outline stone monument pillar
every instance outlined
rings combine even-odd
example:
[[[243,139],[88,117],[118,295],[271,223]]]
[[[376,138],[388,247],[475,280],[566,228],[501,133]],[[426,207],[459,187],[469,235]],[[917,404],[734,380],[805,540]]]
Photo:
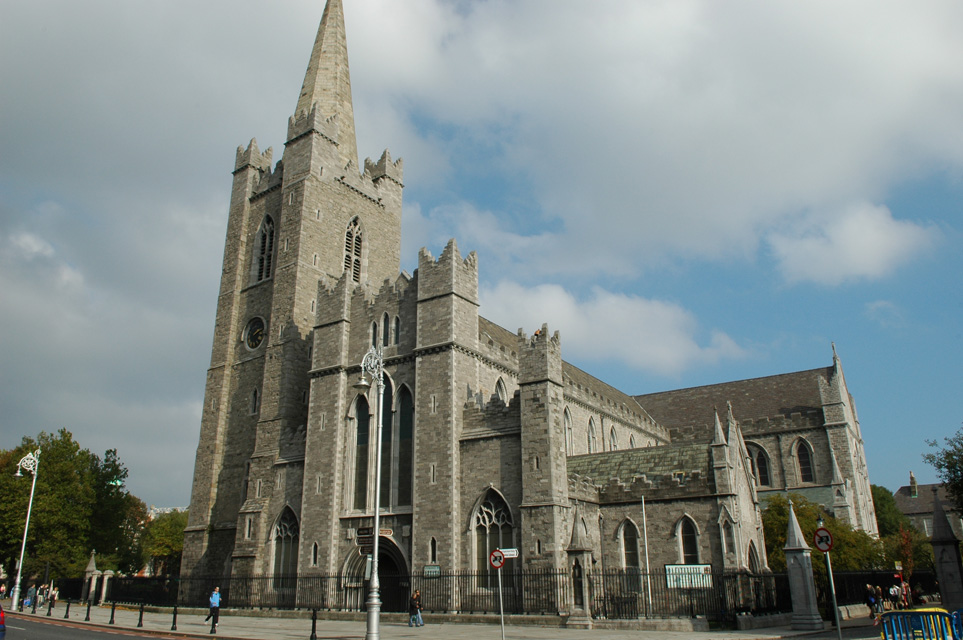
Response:
[[[961,571],[961,557],[958,539],[952,529],[937,493],[939,487],[933,486],[933,534],[930,542],[933,547],[935,568],[939,584],[943,608],[952,611],[963,608],[963,571]]]
[[[817,608],[814,582],[811,559],[811,549],[805,541],[790,500],[789,507],[789,520],[786,543],[784,547],[789,578],[793,610],[791,625],[793,630],[822,630],[824,625]]]

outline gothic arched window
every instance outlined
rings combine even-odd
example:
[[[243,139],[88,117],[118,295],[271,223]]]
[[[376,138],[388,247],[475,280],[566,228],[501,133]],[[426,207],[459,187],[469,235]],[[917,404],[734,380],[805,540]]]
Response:
[[[594,419],[590,418],[589,422],[588,431],[588,453],[593,453],[598,452],[598,446],[596,430]]]
[[[510,509],[501,497],[495,492],[490,490],[478,507],[473,518],[473,522],[475,549],[475,568],[479,576],[479,587],[486,588],[495,586],[495,576],[490,574],[493,570],[489,562],[489,557],[492,551],[497,548],[514,548],[513,521]],[[504,568],[508,573],[513,570],[514,561],[510,559],[505,562]]]
[[[299,530],[299,524],[296,516],[290,507],[286,507],[282,513],[275,527],[274,536],[274,582],[276,588],[293,587],[296,582],[298,554]]]
[[[617,435],[616,431],[614,427],[611,427],[609,435],[609,450],[614,451],[618,450],[618,442]]]
[[[500,401],[504,404],[508,405],[508,396],[506,387],[503,380],[500,377],[496,382],[495,388],[496,394]]]
[[[255,283],[271,278],[275,238],[275,230],[273,219],[269,216],[265,216],[256,234],[254,248],[254,259],[252,265],[252,281]]]
[[[815,482],[812,458],[812,451],[808,444],[803,440],[799,440],[797,446],[797,457],[800,481],[810,483]]]
[[[679,545],[681,560],[681,564],[699,564],[698,531],[695,524],[689,516],[683,516],[678,525],[677,532],[679,539]]]
[[[638,591],[640,586],[640,573],[639,532],[637,526],[629,520],[624,520],[621,526],[620,539],[622,550],[622,564],[625,574],[626,584],[625,586],[627,591]]]
[[[755,477],[757,486],[771,486],[771,477],[769,459],[767,454],[762,447],[755,445],[747,447],[753,474]]]
[[[365,397],[359,396],[356,401],[355,416],[356,428],[355,432],[354,481],[354,509],[361,511],[367,510],[368,464],[370,413],[369,405]]]
[[[380,492],[380,507],[387,508],[391,505],[392,481],[392,464],[393,460],[392,451],[394,424],[392,420],[393,396],[393,388],[389,379],[384,375],[384,386],[382,406],[381,449],[381,470],[382,484]]]
[[[400,341],[400,320],[398,316],[394,316],[393,325],[394,329],[393,332],[393,344],[398,345]]]
[[[760,567],[758,553],[755,546],[754,541],[750,541],[748,551],[748,559],[749,571],[753,573],[759,573]]]
[[[382,321],[382,346],[388,346],[391,344],[390,337],[390,328],[391,326],[388,314],[384,313]]]
[[[349,222],[345,236],[344,263],[344,271],[349,273],[352,280],[357,283],[361,281],[363,241],[363,233],[359,219],[356,217]]]
[[[567,407],[563,415],[565,437],[566,455],[574,455],[574,430],[571,415]]]
[[[398,454],[397,504],[403,506],[410,506],[412,502],[413,458],[413,429],[414,413],[412,396],[407,387],[402,387],[399,394],[398,413]]]

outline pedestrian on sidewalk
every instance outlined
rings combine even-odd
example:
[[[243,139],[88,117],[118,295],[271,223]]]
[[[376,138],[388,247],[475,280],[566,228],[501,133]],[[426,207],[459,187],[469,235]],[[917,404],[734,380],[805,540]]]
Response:
[[[213,591],[209,599],[210,609],[208,616],[205,618],[205,622],[213,618],[213,625],[216,629],[219,619],[219,609],[221,601],[221,595],[219,591],[219,587],[216,586]]]
[[[409,612],[410,616],[409,621],[409,627],[414,626],[419,627],[424,626],[424,624],[421,613],[422,608],[420,590],[415,590],[414,594],[411,596],[409,604]]]

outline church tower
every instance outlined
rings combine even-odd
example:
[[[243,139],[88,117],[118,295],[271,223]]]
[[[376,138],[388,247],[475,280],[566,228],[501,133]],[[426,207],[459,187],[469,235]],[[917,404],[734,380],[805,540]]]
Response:
[[[320,315],[318,288],[339,283],[343,290],[396,277],[400,269],[402,166],[385,151],[378,162],[367,161],[359,168],[355,132],[342,0],[327,0],[294,113],[289,119],[283,156],[272,169],[272,149],[261,152],[255,140],[237,150],[213,340],[194,475],[189,524],[185,534],[182,574],[219,576],[296,572],[299,518],[303,485],[313,333]],[[273,538],[273,529],[281,536],[268,555],[257,541]]]

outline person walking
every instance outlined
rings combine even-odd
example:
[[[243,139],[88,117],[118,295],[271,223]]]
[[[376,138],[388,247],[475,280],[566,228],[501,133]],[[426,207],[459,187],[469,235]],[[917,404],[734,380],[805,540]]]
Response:
[[[210,609],[208,616],[205,619],[205,623],[209,620],[213,619],[212,626],[212,630],[217,627],[219,619],[219,611],[221,600],[221,595],[219,591],[219,587],[216,586],[213,591],[209,599]]]
[[[421,613],[422,608],[420,590],[416,590],[409,600],[409,627],[413,626],[418,627],[424,626],[424,624]]]

